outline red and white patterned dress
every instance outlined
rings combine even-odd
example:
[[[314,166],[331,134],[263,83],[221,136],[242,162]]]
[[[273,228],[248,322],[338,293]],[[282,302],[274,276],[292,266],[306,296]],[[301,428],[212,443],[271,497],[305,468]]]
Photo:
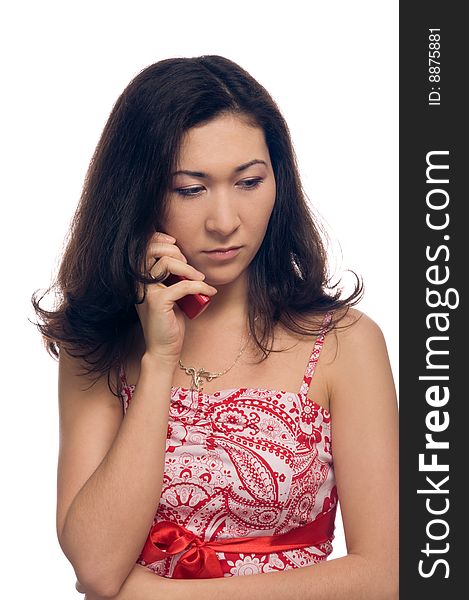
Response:
[[[219,576],[239,576],[304,567],[326,559],[332,550],[333,530],[333,517],[338,500],[332,458],[330,412],[307,397],[311,381],[332,315],[328,314],[310,356],[299,393],[249,388],[224,389],[210,394],[172,386],[162,492],[153,523],[154,531],[160,526],[169,525],[201,545],[206,541],[226,541],[233,538],[249,538],[282,534],[307,524],[326,513],[332,515],[332,529],[324,541],[303,548],[269,552],[227,552],[220,548],[213,554],[221,567]],[[178,540],[171,553],[151,562],[143,550],[137,562],[159,575],[171,578],[180,558],[187,551]],[[136,386],[127,383],[124,371],[121,367],[120,376],[123,388],[121,393],[124,415]],[[150,533],[146,546],[150,543]]]

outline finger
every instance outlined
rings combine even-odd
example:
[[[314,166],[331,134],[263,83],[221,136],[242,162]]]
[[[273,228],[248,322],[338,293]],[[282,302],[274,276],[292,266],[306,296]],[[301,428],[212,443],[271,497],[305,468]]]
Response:
[[[161,243],[154,243],[149,245],[145,258],[144,266],[141,270],[142,273],[147,274],[151,272],[153,268],[162,256],[169,255],[187,264],[187,259],[181,252],[178,247],[171,244]]]
[[[201,280],[205,278],[204,274],[196,269],[194,267],[175,258],[165,255],[157,261],[149,271],[149,274],[156,277],[164,273],[172,273],[178,275],[183,275],[191,279]]]
[[[180,260],[187,263],[187,259],[186,258],[178,247],[172,244],[164,243],[153,243],[148,246],[146,255],[147,265],[147,269],[151,268],[152,265],[162,256],[166,255],[171,256]]]
[[[197,281],[186,279],[167,287],[167,293],[169,300],[175,302],[185,296],[190,295],[200,294],[208,296],[212,296],[216,294],[218,290],[214,287],[202,281]]]
[[[164,232],[160,232],[159,231],[155,232],[151,239],[161,241],[166,241],[174,243],[177,240],[174,237]]]

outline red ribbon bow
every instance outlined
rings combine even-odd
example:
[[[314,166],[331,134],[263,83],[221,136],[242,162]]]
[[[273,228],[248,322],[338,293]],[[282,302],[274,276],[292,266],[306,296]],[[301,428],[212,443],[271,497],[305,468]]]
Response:
[[[162,521],[155,524],[151,529],[141,554],[139,558],[149,564],[186,550],[180,557],[171,577],[184,579],[224,577],[223,572],[215,551],[216,548],[221,552],[248,552],[267,554],[274,552],[302,548],[317,545],[331,539],[333,534],[336,509],[336,505],[326,513],[322,513],[313,521],[304,526],[291,530],[287,533],[270,536],[232,538],[216,541],[205,541],[186,528],[176,523],[169,521]]]

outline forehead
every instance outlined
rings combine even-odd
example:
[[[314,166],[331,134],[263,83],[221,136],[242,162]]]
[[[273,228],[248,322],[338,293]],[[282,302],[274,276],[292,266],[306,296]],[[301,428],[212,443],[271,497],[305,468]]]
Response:
[[[223,115],[216,118],[202,125],[191,128],[183,136],[178,157],[178,168],[208,167],[210,166],[240,164],[256,157],[264,160],[269,163],[269,155],[264,133],[262,128],[248,124],[245,118],[232,115]]]

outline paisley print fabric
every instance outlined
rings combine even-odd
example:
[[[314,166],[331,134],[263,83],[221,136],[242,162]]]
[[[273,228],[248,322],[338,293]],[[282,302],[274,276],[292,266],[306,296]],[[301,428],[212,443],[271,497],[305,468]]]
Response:
[[[152,526],[163,521],[175,523],[206,541],[282,534],[306,524],[335,507],[338,501],[333,467],[330,412],[308,397],[310,385],[331,317],[328,313],[310,356],[299,393],[242,387],[222,390],[210,394],[172,386],[162,491]],[[216,552],[224,576],[239,576],[304,567],[326,559],[332,550],[333,534],[328,541],[305,548],[267,553],[242,553]],[[183,551],[147,564],[141,554],[137,562],[159,575],[171,578]],[[136,386],[129,385],[122,367],[120,373],[124,416]]]

